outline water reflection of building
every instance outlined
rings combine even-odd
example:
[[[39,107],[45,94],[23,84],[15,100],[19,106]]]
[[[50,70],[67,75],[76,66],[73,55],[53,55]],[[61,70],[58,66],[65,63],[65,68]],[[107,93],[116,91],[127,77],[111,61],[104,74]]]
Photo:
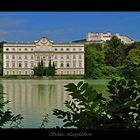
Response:
[[[62,82],[56,80],[55,82],[50,80],[51,81],[44,80],[40,82],[41,81],[33,80],[35,81],[27,80],[20,80],[22,81],[17,80],[13,81],[9,80],[7,81],[3,81],[2,83],[3,87],[3,91],[8,94],[6,94],[4,95],[5,99],[4,97],[5,102],[7,100],[12,101],[6,106],[9,108],[14,112],[12,113],[18,113],[22,114],[24,118],[28,120],[29,123],[33,123],[33,121],[38,121],[38,123],[40,123],[43,115],[47,114],[45,113],[51,114],[53,113],[53,109],[60,108],[58,109],[63,109],[65,108],[64,104],[65,100],[69,100],[70,98],[64,89],[64,83],[60,83]]]

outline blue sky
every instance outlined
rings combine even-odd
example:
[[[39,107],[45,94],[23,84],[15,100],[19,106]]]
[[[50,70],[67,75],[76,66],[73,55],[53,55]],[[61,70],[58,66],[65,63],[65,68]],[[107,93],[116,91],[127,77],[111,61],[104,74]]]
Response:
[[[86,38],[87,32],[111,32],[112,34],[119,33],[122,35],[126,35],[136,41],[140,41],[140,12],[0,12],[0,41],[3,40],[9,42],[23,41],[24,42],[33,42],[33,41],[45,36],[52,40],[59,42],[65,42]]]

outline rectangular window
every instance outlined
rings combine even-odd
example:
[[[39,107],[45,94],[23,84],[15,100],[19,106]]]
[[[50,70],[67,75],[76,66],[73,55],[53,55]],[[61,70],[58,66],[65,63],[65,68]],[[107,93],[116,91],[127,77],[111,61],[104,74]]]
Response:
[[[79,57],[80,60],[82,58],[80,54]]]
[[[31,59],[33,59],[33,55],[31,55]]]
[[[31,63],[31,68],[35,67],[34,66],[34,63],[32,61]]]
[[[60,67],[64,67],[64,65],[62,61],[60,64]]]
[[[63,59],[63,55],[61,55],[61,59]]]
[[[76,59],[76,55],[73,55],[73,59]]]
[[[27,55],[25,55],[24,58],[27,59],[28,59]]]
[[[40,58],[40,57],[38,56],[36,57],[39,62]]]
[[[73,67],[76,67],[76,62],[74,60],[73,65]]]
[[[12,68],[15,68],[15,62],[12,62]]]
[[[9,59],[9,55],[6,55],[6,59]]]
[[[55,66],[56,68],[57,66],[57,62],[54,62]]]
[[[28,74],[26,70],[25,73],[26,76]]]
[[[28,68],[28,62],[25,62],[25,68]]]
[[[21,71],[19,71],[19,75],[21,75]]]
[[[21,56],[19,56],[18,59],[21,60]]]
[[[7,76],[9,73],[9,71],[7,71]]]
[[[82,67],[82,62],[79,62],[79,67]]]
[[[48,60],[51,60],[51,56],[49,56]]]
[[[66,58],[69,59],[69,55],[68,54]]]
[[[57,55],[55,55],[55,59],[57,59]]]
[[[15,59],[15,55],[12,55],[12,59]]]
[[[15,73],[15,71],[13,71],[13,76]]]
[[[29,72],[31,73],[29,74],[34,75],[34,71],[33,70]]]
[[[9,62],[6,62],[6,68],[9,68]]]

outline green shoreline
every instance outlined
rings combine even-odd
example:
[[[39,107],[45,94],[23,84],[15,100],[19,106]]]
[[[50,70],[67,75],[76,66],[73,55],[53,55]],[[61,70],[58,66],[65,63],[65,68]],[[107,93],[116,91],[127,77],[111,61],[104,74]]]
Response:
[[[65,79],[87,79],[83,76],[75,75],[74,76],[72,75],[70,76],[58,76],[50,77],[42,76],[44,77],[35,76],[29,77],[31,76],[0,76],[0,80],[55,80],[60,79],[58,80]]]

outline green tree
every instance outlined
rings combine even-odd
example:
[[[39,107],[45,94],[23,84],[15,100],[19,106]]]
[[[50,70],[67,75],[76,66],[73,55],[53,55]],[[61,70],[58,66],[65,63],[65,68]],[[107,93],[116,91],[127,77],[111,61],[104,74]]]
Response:
[[[55,66],[54,62],[53,61],[52,72],[52,76],[56,75],[55,74],[56,69]]]
[[[85,48],[85,76],[88,77],[93,78],[97,78],[102,76],[102,70],[101,72],[102,67],[104,64],[104,51],[101,45],[102,44],[97,44],[93,43],[93,44],[86,45]]]
[[[57,116],[59,118],[63,119],[64,124],[63,127],[70,127],[85,128],[90,129],[88,128],[96,129],[101,128],[112,129],[139,128],[140,126],[140,87],[135,80],[127,80],[123,78],[118,80],[114,79],[108,83],[108,99],[104,97],[103,97],[102,93],[99,93],[86,83],[80,82],[76,85],[72,83],[69,84],[64,87],[66,87],[66,91],[69,91],[69,95],[71,95],[73,100],[71,101],[66,101],[65,104],[68,109],[68,111],[64,111],[57,109],[54,110],[53,114]]]
[[[33,68],[34,74],[34,75],[41,76],[54,76],[55,74],[55,67],[54,62],[52,66],[51,61],[49,61],[49,66],[47,67],[44,66],[43,60],[42,59],[39,63],[38,61],[38,65]]]
[[[47,68],[46,67],[45,68],[42,58],[40,62],[38,62],[38,65],[33,68],[34,74],[34,75],[39,76],[46,76],[47,72]]]
[[[55,66],[54,61],[52,66],[51,61],[49,61],[49,65],[47,71],[47,75],[50,76],[54,76],[55,74]]]
[[[1,41],[0,44],[0,75],[3,75],[3,44],[8,43],[4,41]]]
[[[135,43],[131,45],[131,50],[129,46],[129,49],[127,49],[127,55],[125,61],[124,61],[122,70],[124,75],[127,79],[133,79],[137,80],[137,81],[140,85],[140,43],[138,42],[139,43]]]
[[[107,41],[105,47],[105,61],[106,65],[109,65],[114,67],[122,65],[124,58],[125,48],[126,50],[127,45],[126,45],[123,43],[122,43],[120,39],[119,39],[115,36],[114,36],[110,39],[112,40]]]

